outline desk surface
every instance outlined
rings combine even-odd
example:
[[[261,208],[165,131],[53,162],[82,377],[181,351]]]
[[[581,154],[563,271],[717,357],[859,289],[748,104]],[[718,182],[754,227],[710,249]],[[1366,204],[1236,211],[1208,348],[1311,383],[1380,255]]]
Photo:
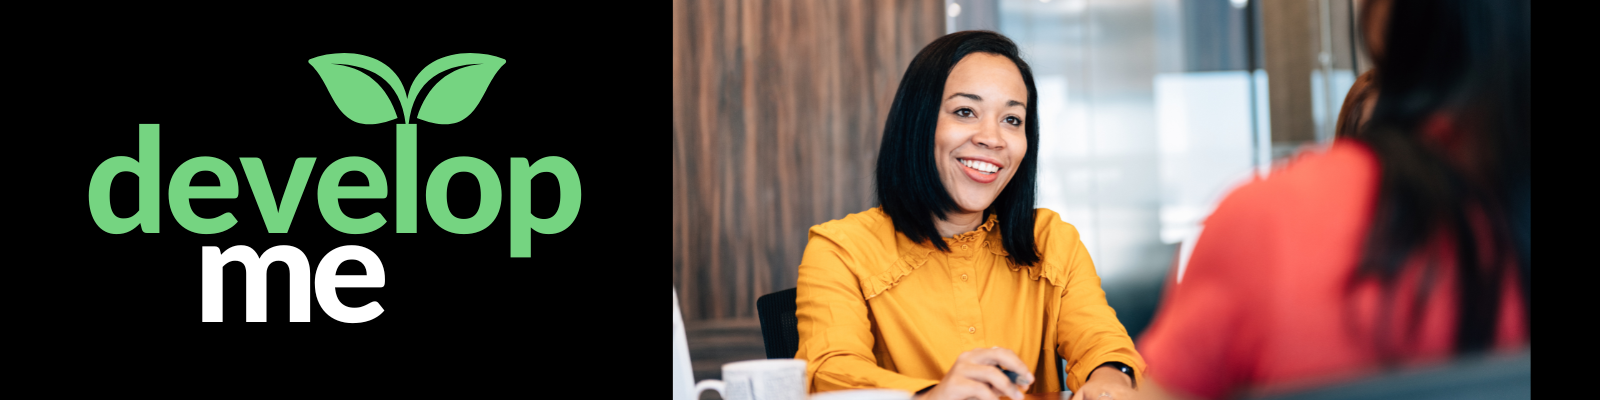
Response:
[[[1022,400],[1069,400],[1071,396],[1072,392],[1068,391],[1064,391],[1060,392],[1038,393],[1025,393]]]

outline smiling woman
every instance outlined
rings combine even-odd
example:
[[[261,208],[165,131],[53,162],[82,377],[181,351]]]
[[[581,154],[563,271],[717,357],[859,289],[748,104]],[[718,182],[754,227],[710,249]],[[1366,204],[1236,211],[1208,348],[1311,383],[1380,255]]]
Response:
[[[796,302],[801,347],[796,357],[808,361],[806,382],[811,392],[858,388],[893,388],[916,392],[925,399],[1021,397],[1023,392],[1057,392],[1066,388],[1100,398],[1123,397],[1131,391],[1145,364],[1106,300],[1093,264],[1075,228],[1050,209],[1035,209],[1038,131],[1036,93],[1031,72],[1012,41],[994,32],[968,31],[950,34],[931,43],[915,57],[902,79],[886,122],[876,173],[879,207],[812,227],[799,270]],[[1058,358],[1070,364],[1066,383],[1059,380]],[[1001,370],[1017,373],[1014,381]]]
[[[1016,99],[1028,99],[1029,91],[1016,65],[1007,58],[989,53],[976,53],[962,59],[955,65],[945,86],[945,96],[935,132],[935,157],[942,182],[955,201],[956,211],[937,223],[941,237],[947,237],[976,228],[982,211],[986,210],[1014,175],[1016,162],[1023,159],[1029,148],[1028,138],[1038,136],[1036,127],[1033,135],[1028,135],[1022,119],[1027,109],[1024,103]]]

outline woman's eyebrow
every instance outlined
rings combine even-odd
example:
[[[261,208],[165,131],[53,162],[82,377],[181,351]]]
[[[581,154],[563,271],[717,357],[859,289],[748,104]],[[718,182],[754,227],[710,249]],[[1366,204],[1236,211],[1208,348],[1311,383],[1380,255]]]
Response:
[[[979,101],[980,102],[984,100],[981,97],[973,94],[963,93],[958,92],[946,99],[949,100],[959,96],[962,97],[966,97],[975,101]]]
[[[957,92],[945,100],[953,99],[957,97],[964,97],[968,98],[972,100],[981,102],[983,100],[980,96],[972,94]],[[1007,107],[1016,106],[1021,106],[1026,108],[1025,104],[1021,102],[1015,100],[1011,100],[1007,102]]]

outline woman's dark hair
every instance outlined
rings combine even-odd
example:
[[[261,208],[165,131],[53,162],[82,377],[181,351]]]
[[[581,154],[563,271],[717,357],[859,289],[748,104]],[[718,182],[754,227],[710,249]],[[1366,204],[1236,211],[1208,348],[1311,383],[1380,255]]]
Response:
[[[901,81],[888,114],[876,167],[875,181],[878,201],[898,231],[917,243],[931,242],[942,251],[949,251],[934,223],[934,218],[945,220],[947,213],[958,211],[958,206],[940,180],[935,161],[935,130],[946,80],[954,66],[971,53],[990,53],[1008,58],[1018,67],[1028,91],[1024,121],[1028,147],[1025,155],[1010,181],[985,212],[985,220],[990,213],[997,214],[1002,243],[1012,262],[1018,265],[1034,265],[1039,259],[1034,240],[1035,204],[1037,177],[1038,125],[1035,84],[1029,66],[1020,58],[1018,47],[1003,35],[988,31],[963,31],[944,36],[927,45],[912,61]]]
[[[1370,69],[1365,73],[1359,75],[1354,82],[1345,99],[1336,120],[1335,137],[1340,138],[1354,138],[1362,127],[1363,109],[1365,104],[1372,101],[1376,88],[1372,83],[1376,74],[1377,69]]]
[[[1412,316],[1405,332],[1415,332],[1417,316],[1438,269],[1454,269],[1459,315],[1454,347],[1457,354],[1483,351],[1493,346],[1503,296],[1501,289],[1509,268],[1517,269],[1525,315],[1531,321],[1530,271],[1530,72],[1530,2],[1493,0],[1409,0],[1386,2],[1390,8],[1382,55],[1376,58],[1378,98],[1369,122],[1356,136],[1375,152],[1381,167],[1375,215],[1356,280],[1375,279],[1384,284],[1386,296],[1392,299],[1403,268],[1418,255],[1423,256],[1423,285],[1409,304]],[[1440,239],[1454,248],[1454,263],[1444,263],[1436,252]],[[1368,24],[1375,6],[1363,11],[1362,24]],[[1392,345],[1385,345],[1386,357],[1392,359]],[[1389,323],[1387,314],[1378,321],[1380,327]]]

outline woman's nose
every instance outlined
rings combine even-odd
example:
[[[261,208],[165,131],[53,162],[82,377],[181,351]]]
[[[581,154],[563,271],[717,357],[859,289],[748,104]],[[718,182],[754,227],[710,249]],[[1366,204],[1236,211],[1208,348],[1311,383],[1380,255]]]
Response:
[[[996,124],[985,124],[973,137],[972,142],[982,147],[996,150],[1003,149],[1006,145],[1002,137]]]

